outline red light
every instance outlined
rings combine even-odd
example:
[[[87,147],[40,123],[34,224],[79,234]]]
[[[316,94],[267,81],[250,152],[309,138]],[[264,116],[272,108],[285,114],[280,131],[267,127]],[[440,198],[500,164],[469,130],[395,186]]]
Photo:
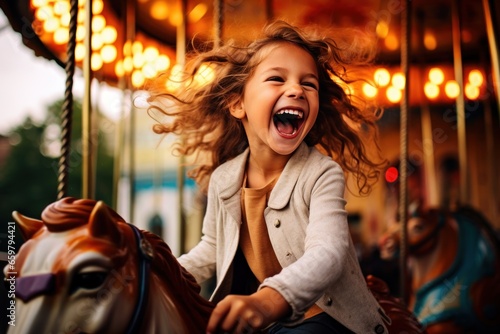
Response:
[[[386,170],[385,175],[385,179],[388,183],[392,183],[396,181],[397,180],[399,175],[398,170],[396,167],[390,167]]]

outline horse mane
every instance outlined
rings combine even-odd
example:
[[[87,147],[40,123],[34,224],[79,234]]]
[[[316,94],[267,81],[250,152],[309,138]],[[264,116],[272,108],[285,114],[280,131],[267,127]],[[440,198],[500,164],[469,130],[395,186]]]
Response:
[[[192,275],[187,270],[182,267],[172,253],[168,245],[158,236],[148,231],[142,231],[143,235],[151,244],[154,251],[154,256],[151,264],[151,268],[154,273],[158,275],[162,283],[166,286],[174,300],[176,306],[179,308],[180,314],[188,328],[188,333],[194,333],[205,330],[209,317],[215,305],[200,295],[200,287]]]
[[[86,199],[77,199],[69,197],[66,197],[47,206],[42,213],[42,220],[47,228],[51,232],[60,232],[65,231],[87,224],[90,215],[96,204],[96,200]],[[124,220],[120,217],[122,221]]]

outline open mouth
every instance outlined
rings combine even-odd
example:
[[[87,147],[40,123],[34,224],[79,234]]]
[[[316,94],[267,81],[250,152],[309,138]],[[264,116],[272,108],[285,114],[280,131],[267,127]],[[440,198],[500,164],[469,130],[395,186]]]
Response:
[[[276,113],[273,117],[273,121],[275,126],[280,134],[289,135],[294,135],[298,130],[301,126],[303,122],[303,112],[298,110],[288,109],[283,109]]]

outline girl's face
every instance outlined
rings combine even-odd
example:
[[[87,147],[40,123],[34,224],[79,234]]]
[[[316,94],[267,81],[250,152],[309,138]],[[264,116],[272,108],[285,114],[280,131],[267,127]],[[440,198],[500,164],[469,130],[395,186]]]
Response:
[[[231,110],[232,115],[241,119],[249,141],[250,149],[259,152],[269,149],[280,155],[288,155],[294,152],[314,125],[318,114],[319,100],[318,92],[319,88],[318,73],[315,61],[307,51],[291,43],[282,42],[265,47],[260,51],[261,61],[247,82],[241,99]]]

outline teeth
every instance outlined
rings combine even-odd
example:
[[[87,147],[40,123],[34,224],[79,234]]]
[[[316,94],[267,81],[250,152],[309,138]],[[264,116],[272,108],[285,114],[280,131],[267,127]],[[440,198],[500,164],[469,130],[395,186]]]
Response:
[[[290,114],[298,116],[300,118],[304,117],[303,116],[303,112],[298,110],[286,109],[284,109],[279,111],[275,114],[279,115],[286,114]]]

